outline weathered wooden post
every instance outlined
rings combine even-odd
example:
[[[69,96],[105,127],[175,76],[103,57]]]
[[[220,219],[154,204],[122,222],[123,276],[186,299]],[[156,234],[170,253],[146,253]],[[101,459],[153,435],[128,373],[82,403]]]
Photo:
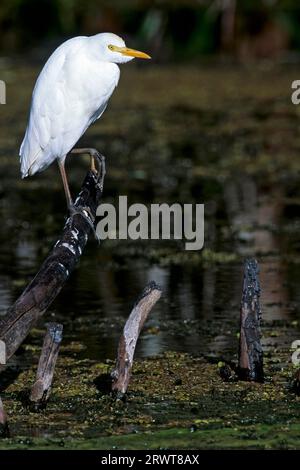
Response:
[[[243,289],[240,313],[240,327],[239,350],[239,361],[237,373],[241,380],[262,382],[264,378],[263,367],[263,353],[260,339],[261,335],[260,330],[261,311],[259,299],[260,295],[259,270],[257,261],[254,259],[246,259],[244,267],[244,272]]]
[[[63,326],[61,324],[53,323],[47,323],[47,330],[44,339],[42,350],[39,361],[36,379],[31,391],[30,397],[29,399],[34,410],[38,410],[45,407],[50,394],[53,377],[62,337]]]
[[[111,375],[112,379],[112,391],[119,397],[124,395],[127,390],[130,378],[136,344],[140,333],[149,313],[161,296],[162,292],[161,288],[154,282],[150,282],[146,287],[136,302],[132,311],[126,323],[121,337],[119,343],[116,367]]]

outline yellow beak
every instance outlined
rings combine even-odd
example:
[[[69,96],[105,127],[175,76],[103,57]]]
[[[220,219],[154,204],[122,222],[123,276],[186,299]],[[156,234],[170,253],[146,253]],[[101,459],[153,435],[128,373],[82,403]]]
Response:
[[[151,56],[143,52],[125,47],[121,47],[112,45],[109,45],[108,48],[113,51],[118,52],[126,56],[129,56],[144,59],[151,59]]]

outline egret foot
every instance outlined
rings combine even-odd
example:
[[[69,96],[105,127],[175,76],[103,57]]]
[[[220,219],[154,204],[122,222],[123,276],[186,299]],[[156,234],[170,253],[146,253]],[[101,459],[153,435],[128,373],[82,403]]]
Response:
[[[105,161],[105,157],[99,152],[96,149],[92,148],[73,148],[70,153],[77,154],[89,154],[91,159],[91,171],[99,175],[99,185],[101,190],[103,190],[104,179],[106,172]]]

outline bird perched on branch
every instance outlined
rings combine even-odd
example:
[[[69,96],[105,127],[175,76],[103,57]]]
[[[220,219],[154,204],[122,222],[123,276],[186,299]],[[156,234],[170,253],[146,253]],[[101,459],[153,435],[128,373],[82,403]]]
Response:
[[[90,153],[92,165],[94,169],[93,154],[93,149],[72,149],[79,139],[93,122],[100,118],[106,108],[108,101],[119,81],[120,70],[117,64],[126,63],[134,58],[151,59],[148,54],[133,49],[127,48],[123,39],[112,33],[103,33],[88,37],[76,37],[65,42],[53,52],[38,77],[33,92],[29,120],[24,139],[20,149],[20,157],[22,178],[30,176],[47,168],[53,161],[57,159],[63,183],[67,201],[71,213],[78,212],[74,207],[65,170],[65,160],[68,153]]]

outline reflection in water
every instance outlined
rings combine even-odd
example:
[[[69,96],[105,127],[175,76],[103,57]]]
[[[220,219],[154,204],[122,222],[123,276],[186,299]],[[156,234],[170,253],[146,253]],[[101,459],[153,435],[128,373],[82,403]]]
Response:
[[[260,262],[261,270],[263,317],[266,327],[274,320],[289,322],[292,318],[291,304],[295,305],[296,299],[292,298],[284,282],[289,266],[279,253],[280,241],[277,233],[281,221],[282,205],[284,188],[261,193],[252,178],[226,181],[224,185],[224,199],[230,224],[229,236],[223,240],[216,235],[218,205],[213,205],[207,223],[207,248],[225,250],[230,242],[232,251],[242,254],[239,262],[227,264],[189,264],[160,266],[143,260],[141,256],[123,260],[121,255],[115,256],[119,241],[115,246],[104,241],[100,247],[94,242],[90,242],[77,269],[45,317],[61,321],[65,328],[65,342],[78,341],[83,344],[82,357],[94,359],[114,358],[120,333],[135,299],[149,281],[153,279],[162,286],[164,294],[149,319],[137,349],[138,356],[152,356],[167,350],[176,350],[196,354],[233,358],[237,349],[236,335],[238,327],[242,279],[242,264],[244,256],[256,256]],[[55,233],[44,239],[39,234],[42,229],[42,221],[37,220],[33,230],[29,227],[18,232],[5,224],[0,227],[0,236],[7,248],[0,254],[0,271],[1,313],[10,305],[34,274],[53,243],[59,230],[62,218],[59,213],[53,223]],[[9,209],[19,211],[21,226],[30,214],[31,207],[20,208],[20,201],[15,199]],[[276,343],[286,346],[294,333],[287,330],[287,335],[276,339]],[[152,242],[152,248],[159,248],[161,242]],[[275,339],[267,338],[264,345],[271,344]]]
[[[262,290],[261,299],[263,324],[267,326],[275,322],[286,322],[291,324],[292,319],[290,306],[293,302],[289,295],[285,281],[287,274],[288,265],[282,255],[284,248],[278,235],[284,207],[284,187],[277,185],[259,190],[254,179],[244,175],[236,180],[232,179],[225,186],[225,197],[227,204],[228,212],[236,242],[236,250],[245,256],[254,256],[258,259],[260,266],[260,279]],[[292,329],[290,331],[286,330],[285,334],[275,338],[270,337],[263,339],[263,345],[266,351],[269,346],[276,346],[288,348],[293,340],[295,333]]]

